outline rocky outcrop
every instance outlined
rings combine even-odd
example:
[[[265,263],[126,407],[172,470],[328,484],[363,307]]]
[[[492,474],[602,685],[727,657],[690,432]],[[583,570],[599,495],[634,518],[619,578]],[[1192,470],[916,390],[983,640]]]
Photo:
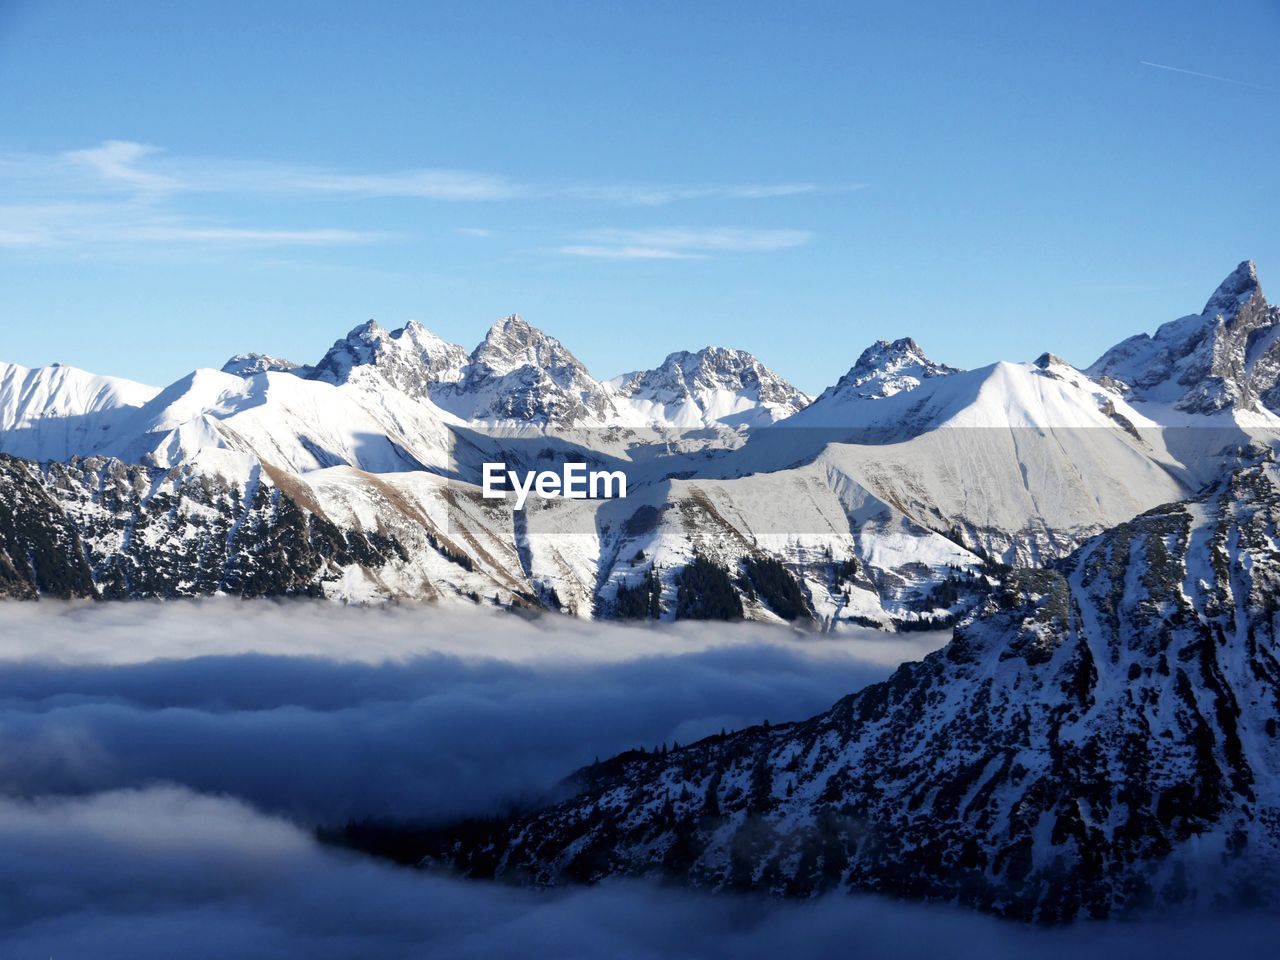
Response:
[[[1005,916],[1051,923],[1190,901],[1274,902],[1280,859],[1280,667],[1276,634],[1280,601],[1280,469],[1269,455],[1225,478],[1197,499],[1156,509],[1091,541],[1054,569],[1015,572],[943,649],[804,722],[754,728],[669,750],[624,754],[580,771],[565,787],[567,798],[506,821],[466,825],[428,837],[426,863],[447,865],[470,875],[548,885],[626,876],[659,876],[702,887],[806,896],[830,890],[870,891],[968,904]]]

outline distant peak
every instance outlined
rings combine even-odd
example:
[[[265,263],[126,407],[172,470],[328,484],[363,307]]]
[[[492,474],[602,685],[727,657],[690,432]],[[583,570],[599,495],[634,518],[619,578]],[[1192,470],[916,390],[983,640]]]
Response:
[[[309,373],[310,369],[283,358],[277,358],[266,354],[250,352],[237,354],[230,358],[221,368],[222,372],[245,377],[268,372],[287,372],[303,375]]]
[[[520,333],[536,330],[516,312],[499,319],[492,324],[489,331],[489,335]]]
[[[738,349],[709,345],[695,351],[681,350],[668,354],[661,367],[682,366],[712,366],[729,362],[745,363],[758,362],[749,352]]]
[[[374,319],[370,319],[352,329],[348,335],[348,339],[354,339],[369,340],[384,332],[383,328]]]
[[[498,320],[492,325],[483,340],[472,353],[473,360],[493,362],[501,366],[514,362],[531,364],[536,366],[554,362],[576,361],[563,345],[555,338],[524,320],[520,315],[514,313]]]
[[[1210,316],[1217,315],[1232,316],[1260,290],[1256,265],[1252,260],[1242,262],[1221,283],[1207,302],[1201,314]]]
[[[658,367],[625,374],[611,381],[621,395],[670,407],[690,405],[711,418],[723,417],[722,421],[771,423],[802,409],[810,399],[746,350],[710,345],[696,351],[682,350],[669,353]],[[728,397],[737,397],[736,401],[755,405],[752,413],[738,406],[726,413],[722,407]],[[720,410],[720,414],[708,414],[708,410]]]
[[[918,386],[923,380],[958,372],[955,368],[931,360],[912,337],[904,337],[891,341],[877,340],[861,353],[855,365],[832,387],[824,393],[824,397],[837,395],[853,399],[880,399]]]
[[[927,365],[932,365],[932,361],[927,357],[914,339],[910,337],[904,337],[892,341],[882,340],[876,341],[863,351],[854,367],[870,370],[879,369],[906,361],[912,361]]]
[[[1099,383],[1105,378],[1127,385],[1136,399],[1172,404],[1181,411],[1213,415],[1229,409],[1249,410],[1280,409],[1280,342],[1275,335],[1280,328],[1280,308],[1265,303],[1254,261],[1243,261],[1220,283],[1199,314],[1191,314],[1162,324],[1153,335],[1137,334],[1115,345],[1086,370]]]
[[[461,377],[467,358],[465,350],[434,335],[418,321],[410,320],[394,331],[388,331],[371,319],[354,328],[342,339],[336,342],[308,375],[312,379],[343,384],[356,367],[371,368],[404,393],[417,397],[424,396],[431,384],[456,381]]]
[[[1034,361],[1034,365],[1041,369],[1046,369],[1052,366],[1060,366],[1067,365],[1063,359],[1050,352],[1044,352]]]

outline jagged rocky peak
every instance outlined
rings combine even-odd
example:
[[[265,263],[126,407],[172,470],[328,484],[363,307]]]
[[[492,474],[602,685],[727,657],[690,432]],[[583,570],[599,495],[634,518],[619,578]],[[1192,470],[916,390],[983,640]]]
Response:
[[[695,352],[679,351],[669,354],[658,368],[626,374],[613,382],[622,396],[641,398],[663,404],[673,404],[700,398],[717,391],[727,391],[747,397],[757,402],[781,408],[787,413],[794,413],[808,404],[809,398],[747,351],[731,348],[709,346]]]
[[[917,387],[926,379],[961,372],[956,368],[932,361],[912,338],[905,337],[892,341],[879,340],[863,351],[855,364],[835,385],[824,392],[823,397],[835,396],[854,399],[880,399]]]
[[[270,372],[288,372],[305,377],[313,369],[282,358],[277,358],[266,354],[250,352],[233,355],[221,368],[222,372],[244,377]]]
[[[830,890],[869,891],[971,905],[1010,917],[1047,923],[1120,915],[1142,907],[1250,902],[1275,908],[1280,870],[1280,666],[1275,659],[1280,554],[1270,533],[1280,521],[1280,468],[1265,456],[1232,472],[1195,500],[1159,507],[1089,541],[1055,568],[1015,570],[945,647],[804,722],[751,728],[668,751],[632,751],[581,770],[548,805],[501,821],[444,831],[424,842],[425,863],[448,863],[466,873],[540,884],[661,876],[699,886],[808,897]]]
[[[524,367],[537,367],[554,374],[575,376],[588,375],[586,368],[560,341],[527,322],[518,314],[512,314],[495,322],[471,355],[474,376],[501,376]]]
[[[1263,297],[1258,277],[1256,264],[1252,261],[1244,261],[1221,283],[1207,302],[1202,312],[1202,316],[1221,316],[1228,319],[1234,318],[1242,307],[1255,297]]]
[[[479,420],[511,420],[561,426],[603,423],[617,415],[606,388],[592,377],[583,363],[560,341],[528,323],[516,313],[498,320],[471,354],[463,374],[455,383],[443,385],[432,392],[433,400],[461,417]]]
[[[1280,410],[1280,309],[1267,303],[1260,285],[1255,263],[1245,260],[1216,289],[1200,313],[1188,315],[1160,326],[1154,335],[1140,334],[1129,338],[1107,351],[1086,371],[1099,382],[1123,385],[1137,401],[1166,403],[1186,412],[1212,414],[1226,410]]]
[[[464,374],[469,357],[462,346],[444,341],[415,320],[398,329],[389,332],[372,319],[353,329],[345,338],[338,340],[311,372],[310,378],[336,383],[345,382],[355,367],[369,366],[375,369],[393,386],[412,396],[426,396],[434,384],[457,382]]]

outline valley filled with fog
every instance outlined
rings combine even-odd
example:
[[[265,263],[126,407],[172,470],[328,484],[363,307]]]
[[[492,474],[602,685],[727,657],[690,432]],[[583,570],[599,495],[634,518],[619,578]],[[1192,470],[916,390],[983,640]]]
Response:
[[[842,895],[795,903],[699,893],[634,881],[548,891],[525,890],[404,869],[315,842],[315,827],[366,817],[445,821],[534,801],[579,766],[633,747],[687,742],[725,729],[804,718],[946,642],[946,633],[890,634],[869,630],[834,638],[756,624],[637,627],[404,606],[376,608],[223,600],[147,604],[29,604],[0,606],[0,798],[0,955],[126,957],[205,957],[487,957],[518,941],[527,956],[774,956],[780,948],[905,956],[1018,956],[1033,948],[1047,955],[1188,956],[1225,942],[1255,953],[1280,930],[1270,922],[1220,917],[1159,926],[1118,922],[1046,932],[953,909]]]

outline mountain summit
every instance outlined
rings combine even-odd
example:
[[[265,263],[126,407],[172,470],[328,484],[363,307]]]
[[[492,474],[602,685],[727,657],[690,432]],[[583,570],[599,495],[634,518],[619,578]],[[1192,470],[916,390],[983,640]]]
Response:
[[[471,354],[463,376],[450,386],[433,392],[433,400],[450,411],[469,420],[509,420],[559,426],[600,425],[614,419],[616,412],[604,386],[593,378],[582,362],[558,340],[514,314],[495,322],[482,341]]]
[[[1212,414],[1228,410],[1258,411],[1264,408],[1276,413],[1280,408],[1280,308],[1268,304],[1261,288],[1253,261],[1242,262],[1217,288],[1201,312],[1161,325],[1154,335],[1141,334],[1128,338],[1109,350],[1085,371],[1100,382],[1118,384],[1130,391],[1133,400],[1174,405],[1176,409],[1191,413]]]
[[[669,354],[658,368],[626,374],[610,382],[619,395],[652,411],[655,419],[693,427],[719,422],[729,425],[765,425],[785,418],[806,406],[809,398],[745,350],[709,346],[695,352],[680,351]]]
[[[879,340],[863,351],[855,364],[836,384],[825,391],[820,398],[863,399],[882,399],[919,386],[924,380],[959,372],[958,369],[930,360],[913,338],[905,337],[893,341]]]
[[[372,319],[355,328],[344,338],[336,341],[307,377],[337,384],[345,382],[355,368],[367,366],[377,371],[392,386],[411,396],[426,397],[433,385],[460,380],[468,358],[464,347],[443,340],[415,321],[409,321],[403,328],[388,332]]]
[[[286,372],[301,376],[307,376],[311,371],[311,367],[306,367],[283,358],[277,358],[266,354],[250,352],[237,354],[228,359],[221,368],[222,372],[244,377],[270,372]]]

